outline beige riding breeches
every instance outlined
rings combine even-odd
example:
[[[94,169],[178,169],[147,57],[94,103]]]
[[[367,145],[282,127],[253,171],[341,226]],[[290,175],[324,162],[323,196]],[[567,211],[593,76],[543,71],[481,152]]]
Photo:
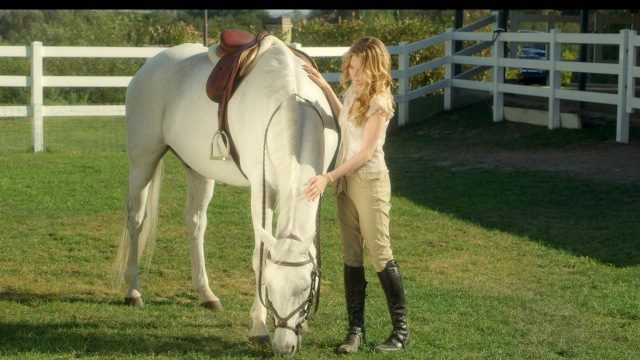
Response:
[[[389,233],[390,189],[390,179],[387,171],[373,173],[356,172],[340,179],[336,191],[336,212],[339,223],[343,249],[344,263],[349,266],[356,267],[364,266],[364,252],[366,248],[376,273],[382,271],[389,260],[393,259]]]

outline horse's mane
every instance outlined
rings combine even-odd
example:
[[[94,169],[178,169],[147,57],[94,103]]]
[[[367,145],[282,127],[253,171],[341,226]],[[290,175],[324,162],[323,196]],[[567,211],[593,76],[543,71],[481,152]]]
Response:
[[[269,98],[273,108],[269,111],[270,115],[277,109],[280,116],[274,117],[267,131],[277,131],[277,146],[267,144],[267,154],[271,168],[268,172],[275,175],[273,186],[277,187],[276,208],[280,215],[290,219],[296,216],[296,204],[299,196],[300,168],[298,160],[300,149],[301,123],[304,119],[300,116],[298,102],[295,94],[299,93],[301,84],[300,76],[306,76],[296,57],[285,43],[271,35],[263,40],[259,55],[265,75],[269,80],[263,88],[264,96]],[[274,235],[279,239],[290,235],[293,229],[282,228]],[[289,224],[296,223],[291,220]],[[268,38],[271,42],[265,42]]]
[[[264,96],[271,98],[271,104],[277,105],[282,103],[287,97],[296,92],[296,83],[295,76],[296,72],[293,66],[296,66],[295,57],[287,45],[275,36],[268,36],[260,43],[260,49],[257,56],[261,58],[261,64],[269,81],[264,85],[267,85],[263,88]]]

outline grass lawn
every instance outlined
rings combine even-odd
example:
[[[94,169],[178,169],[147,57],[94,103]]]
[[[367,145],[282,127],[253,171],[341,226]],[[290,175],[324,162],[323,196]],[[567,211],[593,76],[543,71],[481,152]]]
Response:
[[[385,148],[392,181],[391,242],[404,276],[413,344],[410,349],[398,355],[378,355],[372,348],[389,334],[390,324],[382,291],[371,267],[367,267],[368,293],[366,307],[367,341],[365,350],[348,358],[457,359],[636,359],[640,353],[640,221],[640,182],[625,184],[522,169],[458,168],[442,165],[420,154],[452,150],[564,148],[611,141],[611,128],[549,131],[545,128],[505,122],[493,123],[488,104],[480,104],[452,113],[434,116],[389,134]],[[188,359],[273,357],[269,347],[257,347],[247,343],[254,279],[250,264],[253,242],[249,206],[249,189],[217,184],[210,209],[205,254],[212,287],[223,303],[224,311],[214,313],[199,307],[197,293],[191,289],[189,254],[182,218],[186,192],[185,175],[176,157],[169,152],[165,158],[157,246],[151,268],[145,268],[140,281],[147,305],[140,309],[123,306],[124,286],[112,280],[110,273],[122,225],[127,172],[127,156],[122,150],[122,122],[115,118],[93,124],[84,135],[73,135],[88,144],[111,136],[116,150],[79,151],[72,145],[44,144],[48,152],[33,154],[26,149],[0,152],[0,357],[10,359]],[[334,197],[324,195],[321,222],[323,272],[320,309],[303,340],[302,349],[292,358],[336,358],[332,348],[343,338],[346,327],[341,258]],[[45,133],[64,135],[69,124],[51,122]],[[0,130],[17,125],[1,123]]]

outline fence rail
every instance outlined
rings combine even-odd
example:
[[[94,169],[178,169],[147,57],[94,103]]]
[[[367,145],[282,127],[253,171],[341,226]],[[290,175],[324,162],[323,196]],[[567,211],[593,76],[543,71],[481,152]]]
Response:
[[[640,68],[636,64],[640,38],[635,31],[623,30],[618,34],[563,34],[555,29],[548,33],[474,32],[459,30],[473,30],[492,24],[496,30],[496,14],[456,31],[449,29],[446,33],[414,42],[401,42],[396,46],[388,46],[389,53],[398,57],[398,68],[392,70],[392,77],[398,81],[397,92],[394,96],[398,106],[398,125],[402,126],[409,121],[409,101],[439,91],[444,91],[444,110],[451,110],[454,101],[452,89],[458,88],[485,91],[493,95],[493,121],[501,121],[504,117],[504,93],[544,97],[548,99],[548,129],[560,127],[560,100],[570,100],[615,105],[617,109],[616,116],[616,141],[626,143],[629,135],[629,114],[640,107],[640,99],[636,96],[635,83],[640,76]],[[127,87],[133,76],[43,76],[43,57],[73,58],[80,57],[109,58],[149,58],[166,49],[162,47],[131,48],[127,47],[90,47],[44,46],[39,42],[34,42],[29,46],[0,46],[0,57],[26,57],[31,59],[31,74],[27,76],[0,75],[0,87],[29,87],[31,91],[31,103],[23,106],[0,106],[0,117],[33,117],[33,148],[35,152],[43,151],[43,117],[50,116],[122,116],[126,113],[123,105],[105,105],[55,106],[43,104],[43,88],[48,87]],[[574,71],[588,73],[618,75],[617,93],[613,94],[563,89],[560,82],[560,71]],[[619,47],[619,58],[617,63],[591,63],[561,60],[560,44],[589,44],[614,45]],[[535,68],[549,71],[549,87],[538,87],[505,83],[504,68]],[[505,44],[527,42],[545,42],[550,50],[548,60],[530,60],[505,57]],[[416,89],[410,89],[410,78],[444,65],[444,79]],[[428,47],[444,45],[444,56],[419,64],[409,65],[410,54]],[[340,57],[347,51],[348,47],[304,47],[299,44],[292,45],[313,57]],[[338,81],[340,73],[326,71],[322,75],[330,82]],[[476,42],[454,54],[454,42]],[[489,80],[472,80],[470,76],[490,70]],[[454,74],[454,65],[469,65],[475,67],[460,74]],[[475,55],[486,47],[491,47],[491,56]]]

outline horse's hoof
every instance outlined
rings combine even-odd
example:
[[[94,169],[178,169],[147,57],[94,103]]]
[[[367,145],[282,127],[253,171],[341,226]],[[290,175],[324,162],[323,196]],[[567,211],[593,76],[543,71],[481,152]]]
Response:
[[[218,300],[213,300],[211,301],[207,301],[200,304],[200,306],[213,311],[219,311],[223,309],[221,302]]]
[[[268,344],[270,341],[270,339],[268,335],[265,335],[261,336],[251,336],[249,337],[249,341],[254,344],[261,345]]]
[[[143,297],[125,297],[124,303],[127,305],[137,307],[142,307],[144,306],[144,302],[142,298]]]

